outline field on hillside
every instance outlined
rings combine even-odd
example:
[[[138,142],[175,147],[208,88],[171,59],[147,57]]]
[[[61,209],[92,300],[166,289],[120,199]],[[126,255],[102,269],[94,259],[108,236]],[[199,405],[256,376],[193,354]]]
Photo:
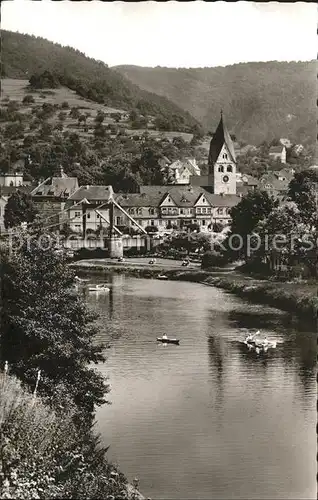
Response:
[[[60,104],[65,101],[68,101],[70,107],[76,107],[96,114],[98,110],[103,110],[106,114],[113,113],[124,113],[124,110],[112,108],[88,100],[79,96],[73,91],[67,88],[63,87],[56,89],[46,89],[42,91],[33,91],[28,88],[28,80],[12,79],[1,79],[1,99],[9,98],[11,100],[16,100],[20,102],[28,94],[32,94],[35,100],[35,104],[42,104],[45,102],[52,104]]]
[[[83,130],[83,126],[79,125],[77,120],[68,116],[68,112],[63,124],[65,129],[72,131],[76,131],[81,137],[91,137],[93,134],[94,120],[99,110],[106,114],[103,124],[116,124],[115,120],[109,116],[112,113],[126,113],[124,110],[112,108],[106,106],[89,100],[79,96],[73,91],[65,87],[55,89],[35,90],[30,89],[28,80],[24,79],[12,79],[6,78],[1,80],[1,106],[4,106],[7,100],[16,101],[19,105],[19,112],[24,113],[31,113],[33,108],[45,103],[61,105],[63,102],[67,102],[70,108],[76,107],[84,114],[89,114],[86,123],[89,129],[86,133]],[[118,125],[129,135],[142,135],[146,130],[150,137],[164,137],[171,141],[176,136],[181,137],[188,143],[192,140],[193,134],[176,131],[161,131],[149,129],[131,129],[129,121],[122,119]],[[22,104],[22,100],[27,95],[32,95],[34,99],[34,104]],[[53,124],[57,122],[57,116],[53,116],[47,121]]]

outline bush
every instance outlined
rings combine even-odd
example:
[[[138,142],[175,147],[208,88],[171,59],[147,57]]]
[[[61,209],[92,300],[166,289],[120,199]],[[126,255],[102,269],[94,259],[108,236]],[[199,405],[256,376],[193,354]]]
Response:
[[[67,101],[63,101],[61,104],[61,109],[69,109],[69,103]]]
[[[23,104],[30,104],[35,102],[34,97],[31,95],[26,95],[23,99],[23,101],[22,99]]]
[[[1,451],[0,458],[1,473],[0,480],[0,498],[30,499],[35,498],[107,498],[110,494],[117,498],[128,498],[126,480],[106,459],[104,450],[99,448],[96,436],[75,426],[73,419],[73,412],[71,403],[68,411],[55,412],[39,398],[34,398],[31,393],[24,390],[15,377],[0,375],[0,415],[1,423],[0,446]]]
[[[208,251],[203,254],[201,262],[201,268],[203,269],[207,269],[211,267],[219,267],[223,265],[225,265],[226,262],[224,257],[220,254],[215,252],[209,251]]]
[[[145,231],[149,234],[151,233],[155,233],[159,231],[158,227],[156,226],[148,225],[150,226],[145,227]]]

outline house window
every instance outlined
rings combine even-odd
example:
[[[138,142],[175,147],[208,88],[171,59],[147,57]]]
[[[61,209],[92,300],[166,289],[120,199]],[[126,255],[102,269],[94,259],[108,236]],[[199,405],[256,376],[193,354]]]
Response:
[[[150,215],[154,215],[155,213],[155,212],[154,208],[149,208],[149,213]]]
[[[158,219],[160,220],[158,220],[158,224],[160,227],[163,223],[163,220]]]
[[[218,214],[223,214],[223,208],[218,208],[217,211]]]
[[[223,157],[224,159],[228,159],[228,155],[225,153],[224,152]]]
[[[233,166],[229,165],[227,167],[227,172],[232,172],[232,167]]]
[[[207,213],[210,214],[211,214],[211,209],[209,206],[207,209]]]
[[[202,226],[205,226],[206,224],[206,220],[202,220]]]
[[[75,217],[80,217],[81,216],[81,212],[77,211],[75,213]]]
[[[180,214],[182,215],[186,212],[185,211],[182,207],[180,210]]]
[[[208,208],[204,207],[202,209],[202,214],[206,214],[207,213],[207,209]]]
[[[116,218],[116,225],[121,225],[121,218],[122,217],[118,216]]]
[[[154,220],[151,220],[150,223],[151,227],[152,226],[156,225],[154,224]]]
[[[222,172],[223,174],[224,170],[224,166],[222,165],[221,165],[218,167],[218,172]]]
[[[81,225],[79,224],[75,224],[75,228],[80,229],[81,227]]]
[[[134,214],[134,208],[130,208],[129,211],[130,214]]]
[[[201,208],[199,207],[197,207],[197,213],[200,214],[201,214]]]
[[[90,220],[91,214],[90,212],[86,212],[86,216],[88,220],[89,218]]]

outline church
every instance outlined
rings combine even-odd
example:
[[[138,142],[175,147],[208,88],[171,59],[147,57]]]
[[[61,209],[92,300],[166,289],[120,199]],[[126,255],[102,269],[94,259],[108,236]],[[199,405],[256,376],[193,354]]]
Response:
[[[221,111],[221,118],[215,133],[211,141],[210,146],[208,160],[208,175],[202,176],[191,176],[190,181],[190,185],[203,187],[214,194],[223,195],[236,195],[237,193],[236,157],[232,140],[223,119],[223,114]]]

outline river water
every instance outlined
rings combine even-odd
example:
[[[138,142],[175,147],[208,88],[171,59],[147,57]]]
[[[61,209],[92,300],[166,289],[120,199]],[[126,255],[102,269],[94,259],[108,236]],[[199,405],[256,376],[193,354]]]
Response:
[[[190,283],[140,279],[116,275],[107,277],[111,290],[109,295],[91,293],[86,300],[99,314],[100,339],[111,342],[107,362],[100,367],[112,387],[108,398],[112,401],[97,411],[97,427],[104,445],[110,445],[108,455],[131,480],[137,476],[142,494],[153,499],[311,499],[316,497],[316,333],[291,321],[286,314],[275,309],[251,304],[213,287]],[[278,341],[277,348],[264,356],[249,352],[243,341],[248,330],[260,329],[267,337]],[[157,345],[156,338],[164,333],[180,339],[180,346]]]

